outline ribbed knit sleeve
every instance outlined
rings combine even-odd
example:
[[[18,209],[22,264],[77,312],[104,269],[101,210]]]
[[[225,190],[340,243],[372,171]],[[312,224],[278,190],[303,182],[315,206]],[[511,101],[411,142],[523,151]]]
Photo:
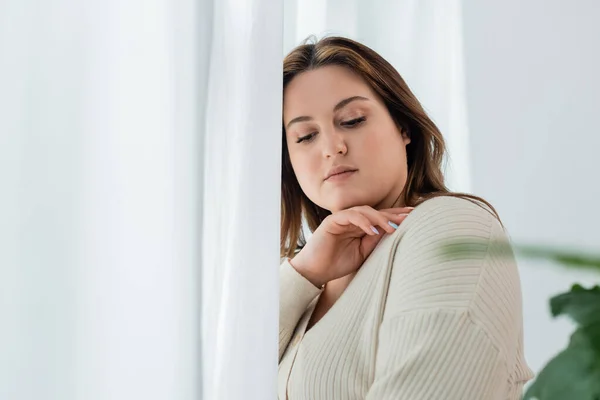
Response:
[[[411,226],[393,250],[392,269],[382,322],[380,326],[376,356],[375,378],[366,396],[366,400],[417,400],[434,399],[457,400],[484,400],[506,399],[506,386],[522,390],[522,381],[530,378],[525,376],[516,377],[511,373],[515,365],[522,333],[521,289],[516,263],[507,237],[497,219],[481,207],[461,199],[436,201],[432,200],[428,209],[421,211],[415,209]],[[449,253],[444,251],[446,245],[458,240],[477,243],[461,250],[457,248]]]
[[[279,361],[287,346],[295,328],[300,318],[310,303],[322,290],[313,285],[312,283],[299,273],[295,269],[289,262],[289,258],[285,258],[280,265],[279,276],[280,297],[279,306]]]

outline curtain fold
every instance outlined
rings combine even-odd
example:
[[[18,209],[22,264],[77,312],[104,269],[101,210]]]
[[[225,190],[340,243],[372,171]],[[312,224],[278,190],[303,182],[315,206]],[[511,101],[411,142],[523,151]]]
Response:
[[[198,6],[194,0],[98,1],[57,0],[50,3],[11,0],[0,3],[0,178],[2,194],[0,200],[0,399],[198,399],[199,389],[199,210],[200,142],[198,118]]]
[[[279,238],[282,89],[282,2],[267,0],[228,0],[213,2],[213,11],[210,51],[204,58],[209,64],[205,98],[207,102],[205,120],[200,128],[204,130],[204,174],[202,250],[202,318],[203,394],[205,399],[267,399],[276,397],[277,347]]]

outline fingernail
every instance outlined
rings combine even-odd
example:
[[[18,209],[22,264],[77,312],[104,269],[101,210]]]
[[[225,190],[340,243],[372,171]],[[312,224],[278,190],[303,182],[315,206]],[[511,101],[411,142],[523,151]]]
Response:
[[[379,231],[373,226],[371,226],[371,229],[374,233],[379,234]]]
[[[398,214],[398,216],[407,216],[410,214],[406,213],[402,213]]]
[[[398,225],[390,221],[388,221],[388,224],[394,228],[394,229],[398,229]]]

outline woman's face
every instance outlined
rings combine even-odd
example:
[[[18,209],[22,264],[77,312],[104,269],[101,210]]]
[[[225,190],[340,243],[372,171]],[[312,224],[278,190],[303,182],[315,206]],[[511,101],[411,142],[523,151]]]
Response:
[[[376,209],[405,206],[399,198],[407,178],[406,146],[410,141],[406,134],[399,131],[382,100],[359,75],[342,66],[327,66],[299,74],[289,83],[284,92],[283,120],[286,131],[287,145],[293,169],[303,191],[311,201],[323,208],[334,212],[359,205],[368,205]],[[331,168],[340,165],[348,166],[357,171],[325,179]]]

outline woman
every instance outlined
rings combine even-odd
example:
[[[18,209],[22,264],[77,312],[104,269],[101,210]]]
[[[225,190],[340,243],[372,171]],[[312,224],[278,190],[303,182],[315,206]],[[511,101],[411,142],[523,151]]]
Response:
[[[332,400],[364,399],[375,400],[444,399],[449,400],[520,399],[524,383],[533,376],[523,356],[522,304],[519,276],[509,240],[493,206],[477,196],[448,192],[440,169],[445,150],[443,137],[395,69],[373,50],[347,38],[331,37],[297,47],[284,59],[281,264],[280,269],[280,323],[278,393],[280,399]],[[467,249],[444,250],[454,240],[472,243]],[[313,235],[306,241],[302,234],[302,212]]]

